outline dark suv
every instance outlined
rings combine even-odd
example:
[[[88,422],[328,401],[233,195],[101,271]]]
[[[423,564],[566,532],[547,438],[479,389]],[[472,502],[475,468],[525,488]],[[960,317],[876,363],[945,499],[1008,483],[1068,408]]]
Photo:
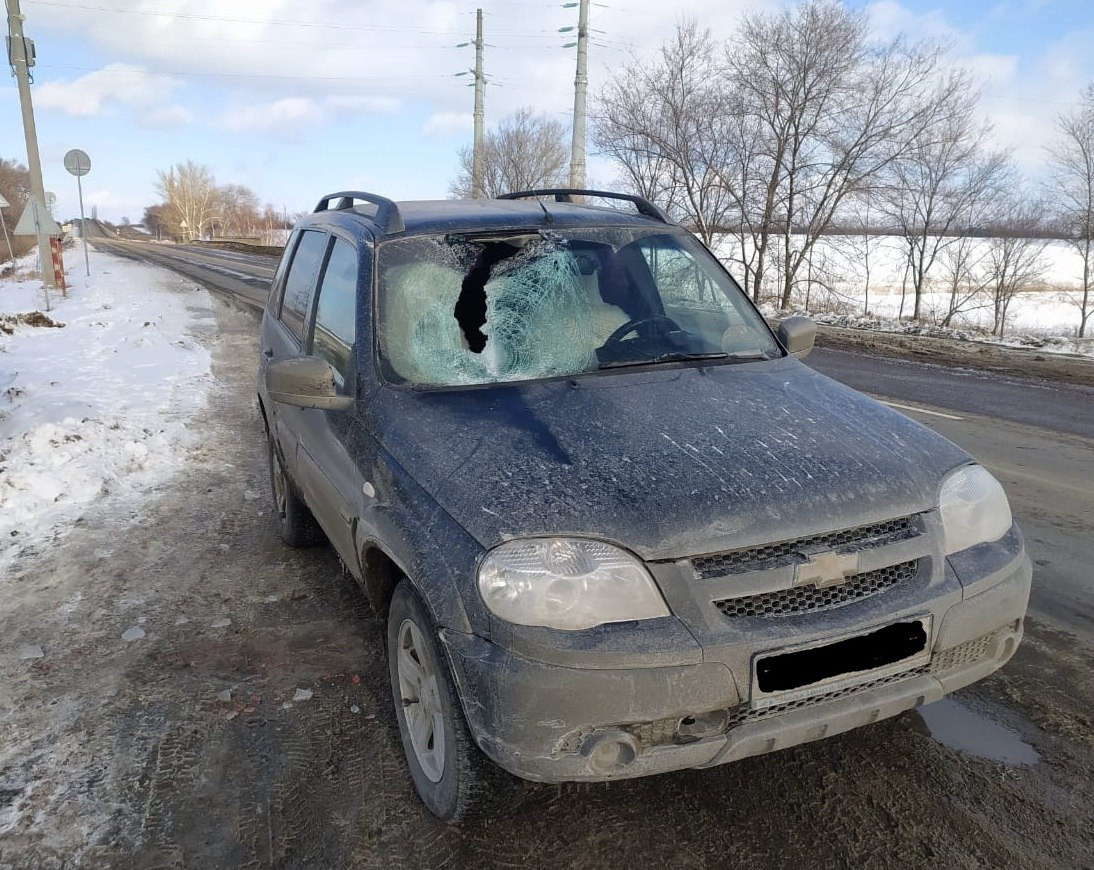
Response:
[[[815,334],[811,322],[793,317],[773,334],[732,277],[694,237],[641,198],[583,191],[534,191],[494,200],[397,203],[360,191],[330,194],[296,227],[276,273],[262,325],[259,391],[281,534],[291,546],[329,540],[386,621],[391,690],[411,776],[428,808],[449,821],[480,810],[514,775],[531,781],[603,780],[718,764],[842,732],[929,702],[994,671],[1013,654],[1021,638],[1032,569],[1000,484],[962,450],[912,420],[803,366]],[[573,202],[599,196],[622,209]]]

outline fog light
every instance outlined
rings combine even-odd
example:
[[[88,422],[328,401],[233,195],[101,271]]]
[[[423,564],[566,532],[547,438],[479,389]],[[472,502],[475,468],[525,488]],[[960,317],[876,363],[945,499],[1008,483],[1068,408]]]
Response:
[[[606,776],[621,771],[633,762],[637,754],[637,747],[633,736],[623,731],[614,730],[592,734],[586,741],[581,751],[590,770],[597,775]]]

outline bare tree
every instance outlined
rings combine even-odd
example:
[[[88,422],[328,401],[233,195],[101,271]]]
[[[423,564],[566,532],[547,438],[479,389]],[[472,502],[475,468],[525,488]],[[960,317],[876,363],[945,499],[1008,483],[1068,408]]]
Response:
[[[218,200],[216,224],[221,235],[238,238],[257,235],[261,222],[258,196],[246,186],[237,184],[228,184],[218,188],[217,195]]]
[[[870,42],[865,16],[831,0],[811,0],[781,13],[746,15],[739,33],[726,46],[725,74],[736,99],[735,110],[751,120],[750,131],[762,142],[760,158],[751,165],[757,182],[745,188],[746,207],[741,211],[756,251],[751,294],[758,299],[772,246],[779,246],[781,307],[788,308],[799,269],[848,198],[865,187],[921,134],[936,114],[936,80],[941,53],[937,47],[900,41],[878,46]]]
[[[1051,179],[1049,185],[1051,197],[1056,204],[1057,213],[1069,240],[1081,257],[1083,269],[1080,286],[1080,318],[1078,337],[1085,336],[1089,318],[1094,312],[1094,221],[1094,82],[1085,88],[1082,105],[1076,110],[1062,114],[1057,118],[1056,125],[1061,138],[1049,148]]]
[[[701,30],[693,20],[678,24],[675,34],[664,44],[653,62],[636,58],[614,75],[597,97],[593,120],[594,140],[602,152],[614,158],[623,168],[631,189],[661,204],[671,213],[691,226],[708,245],[734,212],[734,197],[722,179],[740,138],[733,135],[731,117],[723,84],[714,73],[716,48],[708,30]]]
[[[171,232],[171,219],[166,205],[162,204],[145,207],[142,219],[143,226],[158,239],[162,239],[165,235],[169,236]]]
[[[942,251],[955,242],[971,228],[990,219],[992,206],[1013,183],[1013,168],[1006,153],[985,151],[991,132],[990,126],[977,120],[976,111],[979,95],[965,70],[952,71],[936,88],[931,122],[921,128],[904,153],[889,166],[885,195],[879,199],[880,207],[902,238],[914,299],[912,318],[919,320],[932,269]]]
[[[987,272],[985,283],[990,293],[993,312],[993,334],[1002,338],[1011,304],[1019,292],[1042,281],[1044,268],[1043,253],[1048,241],[1043,235],[1044,205],[1039,202],[1020,199],[1016,196],[1011,198],[999,214],[996,230],[989,242],[985,263]]]
[[[206,167],[188,160],[157,173],[156,190],[167,207],[172,233],[188,241],[201,236],[212,224],[217,215],[218,191],[212,172]]]
[[[13,249],[8,251],[7,242],[0,234],[0,259],[7,260],[10,252],[12,257],[18,257],[32,249],[36,243],[33,236],[12,236],[11,232],[15,223],[20,217],[31,194],[30,175],[26,167],[14,160],[0,159],[0,194],[9,202],[9,207],[5,209],[5,219],[8,231],[8,239]]]
[[[563,124],[544,115],[537,115],[529,108],[524,108],[507,117],[486,134],[484,141],[483,188],[485,196],[493,198],[508,192],[538,188],[567,186],[568,160],[569,154],[566,129]],[[459,175],[449,190],[456,197],[471,198],[473,151],[469,146],[461,150]]]
[[[952,242],[939,251],[938,264],[947,294],[946,311],[939,324],[944,327],[949,327],[958,315],[984,306],[982,300],[988,289],[991,274],[984,268],[988,253],[988,243],[981,239],[965,235],[954,237]]]

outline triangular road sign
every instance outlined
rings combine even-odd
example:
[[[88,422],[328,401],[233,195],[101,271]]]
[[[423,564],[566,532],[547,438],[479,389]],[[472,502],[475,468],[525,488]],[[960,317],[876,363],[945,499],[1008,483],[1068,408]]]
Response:
[[[63,232],[46,209],[44,205],[32,195],[27,203],[22,215],[13,231],[14,235],[38,235],[40,231],[46,235],[53,236],[60,236]]]
[[[10,207],[10,203],[0,194],[0,208]]]

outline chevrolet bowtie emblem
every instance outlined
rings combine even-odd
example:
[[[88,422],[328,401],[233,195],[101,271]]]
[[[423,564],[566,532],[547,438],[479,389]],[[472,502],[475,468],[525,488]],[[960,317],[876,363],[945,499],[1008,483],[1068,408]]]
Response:
[[[841,554],[834,551],[806,554],[807,561],[796,566],[794,586],[814,585],[820,588],[841,584],[849,577],[859,572],[859,557],[857,553]]]

